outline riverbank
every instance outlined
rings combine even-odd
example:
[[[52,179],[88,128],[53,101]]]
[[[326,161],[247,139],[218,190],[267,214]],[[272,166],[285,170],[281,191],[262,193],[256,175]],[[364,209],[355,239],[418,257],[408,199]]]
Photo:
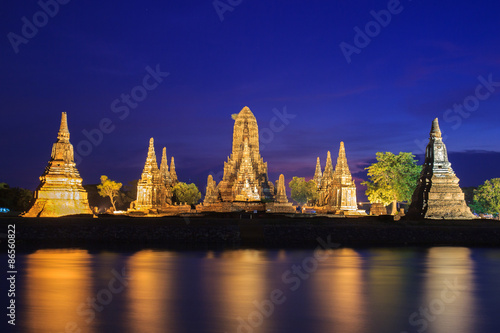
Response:
[[[495,220],[445,221],[441,220],[409,221],[405,220],[395,221],[390,216],[349,218],[296,215],[294,217],[250,214],[216,214],[203,216],[148,218],[133,218],[122,216],[102,216],[98,218],[85,217],[33,218],[3,217],[0,221],[6,231],[8,224],[16,224],[16,248],[20,251],[31,251],[42,248],[63,248],[74,247],[101,250],[107,249],[134,250],[146,248],[171,249],[222,249],[255,248],[273,249],[280,248],[315,248],[318,244],[318,238],[338,244],[342,247],[449,246],[500,247],[500,222]]]

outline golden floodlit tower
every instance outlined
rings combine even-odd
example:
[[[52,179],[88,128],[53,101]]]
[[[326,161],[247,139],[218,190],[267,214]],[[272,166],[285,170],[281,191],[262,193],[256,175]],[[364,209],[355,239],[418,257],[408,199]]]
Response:
[[[92,214],[89,205],[86,191],[82,185],[82,180],[74,162],[74,152],[73,147],[69,140],[70,135],[67,123],[67,115],[64,111],[62,114],[60,128],[58,133],[57,140],[53,145],[52,149],[51,158],[44,172],[40,178],[40,184],[36,190],[31,208],[22,216],[27,217],[57,217],[66,215],[85,214]]]

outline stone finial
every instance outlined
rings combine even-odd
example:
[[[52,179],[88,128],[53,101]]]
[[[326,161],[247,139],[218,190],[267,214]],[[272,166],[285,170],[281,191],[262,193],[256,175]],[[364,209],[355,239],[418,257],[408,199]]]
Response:
[[[67,114],[66,112],[62,112],[61,119],[60,128],[58,134],[58,141],[64,141],[69,142],[70,133],[69,132],[67,121]]]
[[[439,126],[438,119],[439,118],[435,118],[432,123],[432,125],[430,135],[431,138],[442,138],[442,134]]]

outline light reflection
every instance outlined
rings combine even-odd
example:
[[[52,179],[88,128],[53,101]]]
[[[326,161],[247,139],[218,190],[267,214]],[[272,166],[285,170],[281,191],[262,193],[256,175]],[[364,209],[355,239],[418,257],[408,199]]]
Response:
[[[178,332],[175,319],[175,291],[174,278],[176,274],[175,265],[177,255],[171,252],[157,252],[149,250],[145,250],[137,253],[130,257],[127,266],[130,277],[128,289],[128,294],[129,312],[127,316],[131,332]]]
[[[270,264],[265,258],[265,252],[254,250],[236,250],[234,251],[225,251],[220,254],[220,259],[213,261],[206,261],[204,267],[205,275],[203,280],[206,292],[210,297],[209,301],[214,303],[210,306],[211,316],[220,319],[215,321],[217,324],[216,331],[236,332],[241,322],[236,319],[241,317],[247,324],[249,315],[256,310],[253,301],[261,301],[269,297],[269,291],[266,287],[266,266]],[[262,324],[255,328],[253,332],[269,332],[266,328],[267,324],[266,319]],[[241,329],[241,333],[249,330]]]
[[[473,269],[473,261],[470,256],[470,250],[467,248],[453,247],[437,247],[429,249],[426,265],[426,271],[425,288],[426,292],[423,302],[423,306],[427,311],[428,316],[420,314],[414,319],[418,320],[417,328],[422,328],[427,324],[431,332],[456,332],[473,333],[475,301],[473,294],[475,286],[472,275]]]
[[[26,323],[28,332],[42,333],[47,332],[53,333],[71,331],[93,332],[93,327],[85,321],[86,317],[79,315],[77,310],[90,294],[91,284],[90,280],[91,274],[89,266],[91,256],[84,250],[40,250],[26,256],[26,283],[24,287],[26,292]]]
[[[324,328],[324,332],[334,332],[357,333],[365,332],[365,324],[366,309],[363,276],[361,266],[362,260],[358,253],[354,250],[345,248],[329,252],[330,255],[328,259],[320,264],[318,271],[312,275],[312,284],[315,289],[314,297],[318,304],[316,315],[320,317],[321,321],[327,323],[327,327]]]

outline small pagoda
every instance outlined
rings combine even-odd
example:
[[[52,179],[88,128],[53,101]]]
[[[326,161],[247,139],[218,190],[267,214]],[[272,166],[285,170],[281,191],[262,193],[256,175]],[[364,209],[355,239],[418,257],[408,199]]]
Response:
[[[61,123],[56,142],[53,144],[51,158],[44,172],[40,178],[40,183],[35,192],[31,208],[22,216],[26,217],[56,217],[68,215],[85,214],[92,214],[88,201],[88,195],[82,184],[82,180],[74,162],[74,154],[73,145],[69,142],[70,136],[67,121],[67,113],[63,112],[61,118]]]

